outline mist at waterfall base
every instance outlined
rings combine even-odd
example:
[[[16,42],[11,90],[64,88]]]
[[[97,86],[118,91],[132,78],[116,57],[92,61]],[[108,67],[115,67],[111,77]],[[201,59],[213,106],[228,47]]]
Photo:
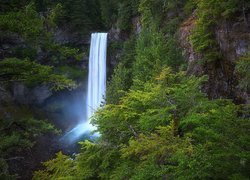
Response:
[[[93,132],[97,129],[90,122],[91,117],[104,101],[105,94],[106,88],[106,64],[107,42],[107,33],[91,33],[91,39],[89,59],[88,78],[87,93],[84,105],[82,108],[84,113],[79,124],[69,131],[65,133],[61,140],[62,141],[69,144],[73,143],[83,138],[94,139],[99,136],[99,132]]]

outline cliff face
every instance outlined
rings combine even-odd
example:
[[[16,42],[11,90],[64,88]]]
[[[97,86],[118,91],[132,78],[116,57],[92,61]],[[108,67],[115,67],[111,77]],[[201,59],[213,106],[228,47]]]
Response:
[[[250,47],[249,48],[250,40],[250,14],[247,15],[248,18],[240,17],[235,20],[221,22],[215,30],[216,40],[219,45],[220,50],[222,57],[218,60],[204,64],[201,63],[203,55],[200,53],[196,53],[190,41],[190,37],[191,33],[195,26],[196,18],[194,13],[192,16],[182,23],[178,34],[180,44],[183,49],[183,54],[188,64],[187,73],[197,75],[208,75],[209,78],[208,81],[204,87],[204,90],[208,95],[212,99],[221,97],[233,99],[235,102],[242,103],[249,103],[249,94],[240,89],[238,85],[239,80],[236,72],[235,71],[235,65],[238,59],[243,56],[249,53]]]
[[[190,40],[190,37],[195,26],[196,20],[195,12],[181,24],[177,33],[179,43],[182,49],[182,53],[188,65],[187,70],[187,75],[195,75],[197,76],[208,75],[208,82],[204,85],[203,90],[211,99],[222,98],[229,98],[238,103],[249,103],[250,99],[249,92],[242,90],[239,86],[239,77],[235,70],[235,66],[238,59],[246,55],[250,52],[250,16],[249,12],[245,17],[241,15],[233,20],[221,22],[215,29],[216,39],[220,49],[221,58],[213,62],[205,63],[207,64],[202,63],[203,55],[202,53],[196,52]],[[112,28],[109,32],[109,39],[111,43],[124,41],[129,34],[139,35],[141,30],[140,17],[136,17],[132,19],[132,32],[128,33],[123,32],[118,28]],[[108,57],[111,63],[111,67],[114,68],[117,63],[122,52],[120,51],[115,51]]]

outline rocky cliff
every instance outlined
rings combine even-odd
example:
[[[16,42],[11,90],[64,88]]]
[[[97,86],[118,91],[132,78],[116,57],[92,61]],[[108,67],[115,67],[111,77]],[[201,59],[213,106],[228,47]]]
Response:
[[[234,99],[235,102],[242,103],[249,103],[249,93],[241,89],[238,85],[239,78],[235,70],[235,66],[238,59],[243,56],[247,55],[250,51],[250,14],[247,14],[246,19],[240,15],[236,20],[226,21],[222,22],[215,28],[216,40],[219,45],[220,51],[222,57],[214,62],[202,63],[203,54],[195,51],[193,46],[190,40],[190,36],[195,26],[196,20],[195,14],[191,14],[193,15],[182,23],[179,29],[178,36],[180,44],[183,50],[183,54],[188,64],[187,73],[197,75],[208,75],[208,81],[204,87],[204,91],[208,94],[210,98],[227,98]]]

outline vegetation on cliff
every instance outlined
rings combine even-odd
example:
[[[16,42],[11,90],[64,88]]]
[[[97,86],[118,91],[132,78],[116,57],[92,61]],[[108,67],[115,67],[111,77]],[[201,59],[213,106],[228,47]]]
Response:
[[[215,28],[222,21],[249,11],[249,5],[248,1],[226,0],[187,0],[183,1],[167,0],[79,0],[33,1],[25,0],[23,1],[5,1],[1,4],[0,23],[1,41],[11,38],[15,38],[19,45],[10,47],[5,53],[1,53],[0,68],[0,85],[7,88],[11,86],[13,82],[21,82],[30,87],[40,84],[45,84],[54,91],[73,88],[77,85],[74,80],[80,77],[79,69],[67,64],[69,58],[76,64],[82,57],[80,50],[69,45],[61,45],[54,41],[53,34],[57,26],[70,26],[72,32],[85,33],[94,30],[116,27],[130,35],[128,39],[118,45],[122,50],[113,73],[108,83],[106,102],[91,119],[101,136],[94,142],[86,141],[80,142],[81,148],[80,153],[71,156],[58,152],[55,158],[42,163],[44,167],[34,173],[33,179],[37,180],[64,179],[249,179],[250,153],[250,138],[249,134],[250,122],[249,104],[235,104],[232,99],[210,99],[207,94],[203,92],[203,86],[209,77],[205,75],[198,77],[186,74],[187,65],[183,56],[177,37],[178,28],[181,22],[193,13],[196,19],[196,25],[191,33],[190,40],[195,50],[204,56],[203,66],[221,58],[219,48],[215,38]],[[14,111],[12,104],[7,103],[4,109],[0,109],[0,130],[1,134],[0,151],[0,179],[17,178],[9,172],[8,163],[25,149],[29,149],[35,144],[36,138],[45,132],[59,132],[47,121],[34,119],[32,112],[27,111],[27,107],[16,107]],[[236,72],[240,79],[239,84],[244,91],[249,92],[249,55],[245,54],[235,65]],[[134,17],[140,17],[140,34],[133,33],[132,21]]]
[[[82,58],[82,54],[78,49],[56,43],[53,39],[53,29],[56,28],[56,19],[62,6],[57,5],[47,11],[47,15],[41,15],[36,9],[36,4],[28,1],[19,2],[9,1],[1,2],[0,25],[0,40],[1,44],[0,61],[0,89],[1,93],[0,108],[0,131],[1,135],[0,152],[0,179],[14,179],[19,176],[8,172],[15,172],[15,170],[8,168],[8,164],[13,164],[13,161],[18,160],[24,161],[24,153],[30,151],[35,144],[37,139],[44,133],[58,132],[49,121],[43,119],[36,115],[36,119],[34,116],[35,113],[31,111],[31,107],[24,106],[17,103],[9,96],[12,87],[16,84],[22,84],[29,88],[40,86],[46,86],[52,92],[59,91],[65,89],[70,90],[76,88],[77,84],[74,80],[67,78],[71,76],[64,76],[65,72],[58,72],[55,67],[65,63],[68,58],[73,58],[76,62]]]
[[[234,1],[188,1],[188,2],[139,0],[137,5],[138,10],[135,14],[140,15],[142,26],[141,34],[137,37],[133,36],[123,44],[123,51],[119,62],[110,80],[107,92],[107,104],[97,112],[91,121],[97,128],[101,135],[97,142],[93,143],[88,141],[81,142],[82,148],[80,153],[73,157],[67,157],[59,153],[56,158],[44,163],[45,169],[35,172],[34,179],[58,179],[62,178],[71,179],[248,179],[250,175],[248,169],[250,161],[249,150],[249,143],[250,137],[248,131],[250,126],[249,117],[249,110],[247,105],[237,105],[228,99],[211,100],[201,91],[203,83],[207,81],[207,76],[197,77],[185,75],[185,65],[181,52],[176,41],[176,32],[178,25],[185,16],[180,12],[197,9],[197,25],[193,32],[191,39],[196,50],[204,52],[207,61],[213,61],[215,57],[209,53],[217,54],[218,50],[214,43],[213,28],[220,19],[228,17],[239,12],[242,4]],[[108,8],[118,7],[113,1],[104,1],[111,6],[106,5],[106,12],[111,13],[105,17],[111,21],[115,16],[119,26],[124,14],[131,12],[132,1],[120,2],[119,6],[126,9],[118,9],[113,15]],[[242,76],[247,78],[249,73],[246,68],[239,70],[247,61],[245,57],[236,65]],[[128,16],[127,15],[122,28],[127,28]],[[62,162],[64,166],[58,163]]]

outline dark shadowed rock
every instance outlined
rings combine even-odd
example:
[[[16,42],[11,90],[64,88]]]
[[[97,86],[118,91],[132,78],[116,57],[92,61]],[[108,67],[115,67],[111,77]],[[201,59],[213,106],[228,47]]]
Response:
[[[22,83],[14,83],[12,88],[13,96],[14,99],[17,103],[25,105],[42,105],[46,99],[53,95],[52,94],[52,93],[48,86],[44,85],[40,85],[33,88],[29,88]]]
[[[87,34],[85,35],[74,32],[70,32],[70,30],[68,28],[62,27],[56,30],[53,35],[54,35],[54,39],[56,43],[63,44],[71,44],[75,46],[85,46],[90,44],[90,34]]]
[[[221,50],[224,59],[234,62],[240,57],[246,55],[247,51],[248,53],[250,49],[250,26],[243,21],[236,22],[228,21],[220,24],[216,31],[216,38]],[[250,25],[250,20],[249,19],[249,23]]]
[[[201,53],[195,52],[194,48],[192,44],[189,40],[189,38],[195,26],[195,23],[196,19],[194,14],[182,24],[179,30],[178,35],[180,44],[183,50],[183,52],[182,53],[186,60],[188,64],[187,73],[190,74],[199,75],[204,74],[204,70],[201,65],[200,61],[201,61],[203,57]]]
[[[5,104],[6,103],[11,102],[12,101],[12,97],[10,93],[5,87],[5,86],[0,84],[0,106]]]

